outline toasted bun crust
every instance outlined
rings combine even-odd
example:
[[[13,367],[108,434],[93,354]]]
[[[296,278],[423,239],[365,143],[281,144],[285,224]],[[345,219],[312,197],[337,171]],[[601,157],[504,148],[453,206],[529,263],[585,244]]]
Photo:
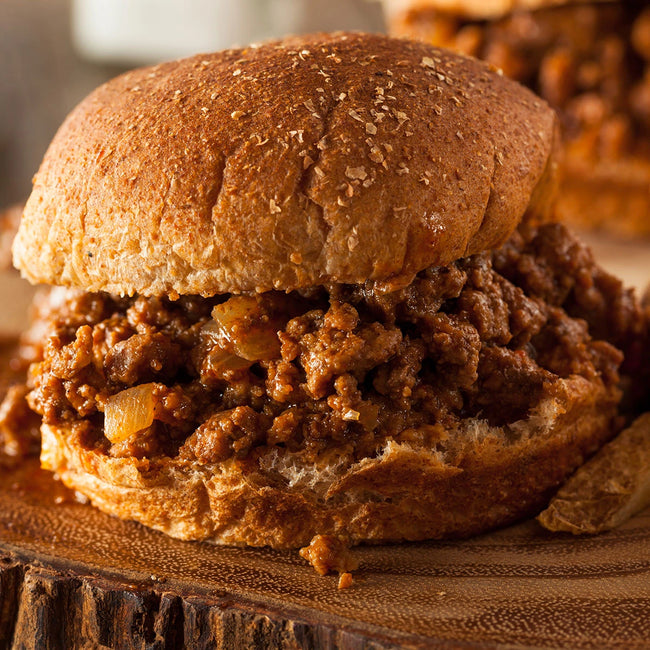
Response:
[[[66,485],[87,495],[94,505],[108,513],[137,521],[181,539],[205,539],[216,543],[291,548],[306,545],[315,534],[345,535],[352,543],[426,539],[475,534],[540,510],[561,482],[611,436],[617,398],[605,390],[600,380],[588,381],[580,377],[559,381],[556,397],[540,403],[527,419],[505,428],[490,427],[483,421],[468,419],[461,430],[450,431],[448,439],[437,449],[424,449],[389,441],[380,457],[355,462],[343,452],[325,457],[316,463],[304,461],[301,455],[274,448],[261,452],[257,458],[202,466],[170,459],[162,463],[131,458],[112,458],[79,446],[69,430],[43,425],[42,466],[55,471]]]
[[[585,0],[383,0],[386,11],[389,17],[406,12],[427,9],[432,9],[466,18],[481,19],[490,19],[497,18],[516,11],[537,10],[552,7],[583,3]],[[606,2],[611,0],[590,0],[591,3]]]
[[[407,281],[420,270],[500,245],[520,221],[538,184],[548,180],[555,128],[555,115],[541,99],[477,61],[420,44],[377,35],[339,34],[311,36],[186,59],[128,73],[97,89],[72,112],[55,137],[38,172],[14,247],[14,262],[28,280],[133,295],[213,294],[251,290],[291,289],[330,282]]]

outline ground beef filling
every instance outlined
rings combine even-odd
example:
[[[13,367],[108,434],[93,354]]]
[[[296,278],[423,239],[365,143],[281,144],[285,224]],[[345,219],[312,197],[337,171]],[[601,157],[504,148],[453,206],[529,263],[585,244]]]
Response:
[[[531,11],[516,12],[494,21],[476,22],[432,10],[416,10],[403,17],[404,24],[395,24],[395,30],[417,36],[437,45],[452,48],[488,61],[502,69],[505,74],[527,85],[557,109],[564,123],[566,137],[586,156],[614,159],[631,154],[649,157],[650,117],[650,9],[645,2],[586,2]]]
[[[553,225],[513,237],[500,251],[464,258],[449,266],[422,271],[408,287],[384,294],[370,282],[363,285],[331,285],[298,292],[204,298],[191,296],[174,301],[158,298],[119,298],[106,294],[69,292],[45,318],[50,333],[40,362],[31,365],[29,404],[49,424],[67,426],[78,443],[116,457],[174,457],[207,463],[247,457],[255,447],[276,446],[316,453],[342,444],[360,457],[375,455],[388,438],[431,445],[467,418],[481,418],[496,426],[524,419],[533,407],[557,390],[560,378],[578,375],[605,385],[615,399],[622,353],[607,340],[625,349],[631,319],[639,315],[633,299],[616,281],[596,268],[588,251],[571,238],[561,226]]]

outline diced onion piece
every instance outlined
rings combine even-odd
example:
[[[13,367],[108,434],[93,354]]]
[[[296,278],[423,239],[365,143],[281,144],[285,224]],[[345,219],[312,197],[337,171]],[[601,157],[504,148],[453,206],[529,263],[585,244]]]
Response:
[[[204,370],[220,376],[222,372],[237,370],[252,366],[250,361],[229,352],[216,346],[208,355],[205,360]]]
[[[112,396],[106,401],[104,409],[104,433],[111,443],[118,443],[123,441],[134,433],[150,426],[154,419],[154,405],[153,390],[154,384],[149,383],[136,386],[122,391]]]
[[[247,318],[254,318],[260,313],[260,309],[255,298],[248,296],[231,296],[226,302],[216,305],[212,312],[212,316],[226,331],[230,331],[236,326],[237,322]]]
[[[280,344],[277,334],[277,323],[264,311],[255,298],[247,296],[233,296],[227,301],[216,306],[212,312],[212,316],[217,326],[216,330],[219,336],[229,343],[233,353],[249,361],[268,360],[279,356],[280,350]],[[216,331],[212,328],[205,326],[203,331]]]
[[[235,350],[238,355],[250,361],[265,360],[270,360],[280,356],[280,343],[276,333],[273,329],[251,328],[247,337],[235,342]]]
[[[350,408],[341,416],[344,421],[355,422],[359,422],[366,431],[372,431],[378,427],[378,421],[379,407],[376,405],[369,402],[360,402],[356,408],[357,410]]]
[[[360,416],[360,412],[352,409],[350,409],[344,413],[342,417],[343,420],[348,421],[358,421]]]

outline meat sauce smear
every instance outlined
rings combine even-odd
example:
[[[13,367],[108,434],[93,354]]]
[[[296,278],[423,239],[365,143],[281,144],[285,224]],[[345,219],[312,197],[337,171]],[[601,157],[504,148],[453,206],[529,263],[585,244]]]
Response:
[[[594,264],[591,254],[558,224],[534,230],[516,233],[501,250],[461,259],[447,267],[425,269],[406,287],[386,294],[371,282],[360,285],[329,285],[301,291],[212,297],[185,296],[176,301],[138,296],[131,298],[67,290],[41,317],[49,333],[41,359],[30,367],[28,403],[48,424],[67,426],[78,443],[116,457],[173,457],[206,463],[246,457],[257,447],[275,445],[317,453],[337,445],[351,446],[358,458],[375,455],[387,438],[432,445],[465,418],[478,417],[498,426],[523,419],[540,400],[555,393],[559,379],[575,375],[602,382],[617,397],[622,351],[632,345],[640,313],[632,294]],[[623,368],[623,374],[634,374],[635,368]]]

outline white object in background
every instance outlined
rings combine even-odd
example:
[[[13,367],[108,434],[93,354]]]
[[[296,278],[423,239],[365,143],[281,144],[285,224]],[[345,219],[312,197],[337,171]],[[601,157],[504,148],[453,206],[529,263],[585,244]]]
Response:
[[[272,38],[307,32],[352,29],[371,31],[384,31],[380,3],[368,0],[73,0],[73,35],[76,47],[82,56],[92,60],[130,65],[152,63]]]
[[[264,0],[74,0],[72,14],[74,42],[81,55],[92,60],[126,64],[156,62],[247,43],[265,37],[267,20]]]

